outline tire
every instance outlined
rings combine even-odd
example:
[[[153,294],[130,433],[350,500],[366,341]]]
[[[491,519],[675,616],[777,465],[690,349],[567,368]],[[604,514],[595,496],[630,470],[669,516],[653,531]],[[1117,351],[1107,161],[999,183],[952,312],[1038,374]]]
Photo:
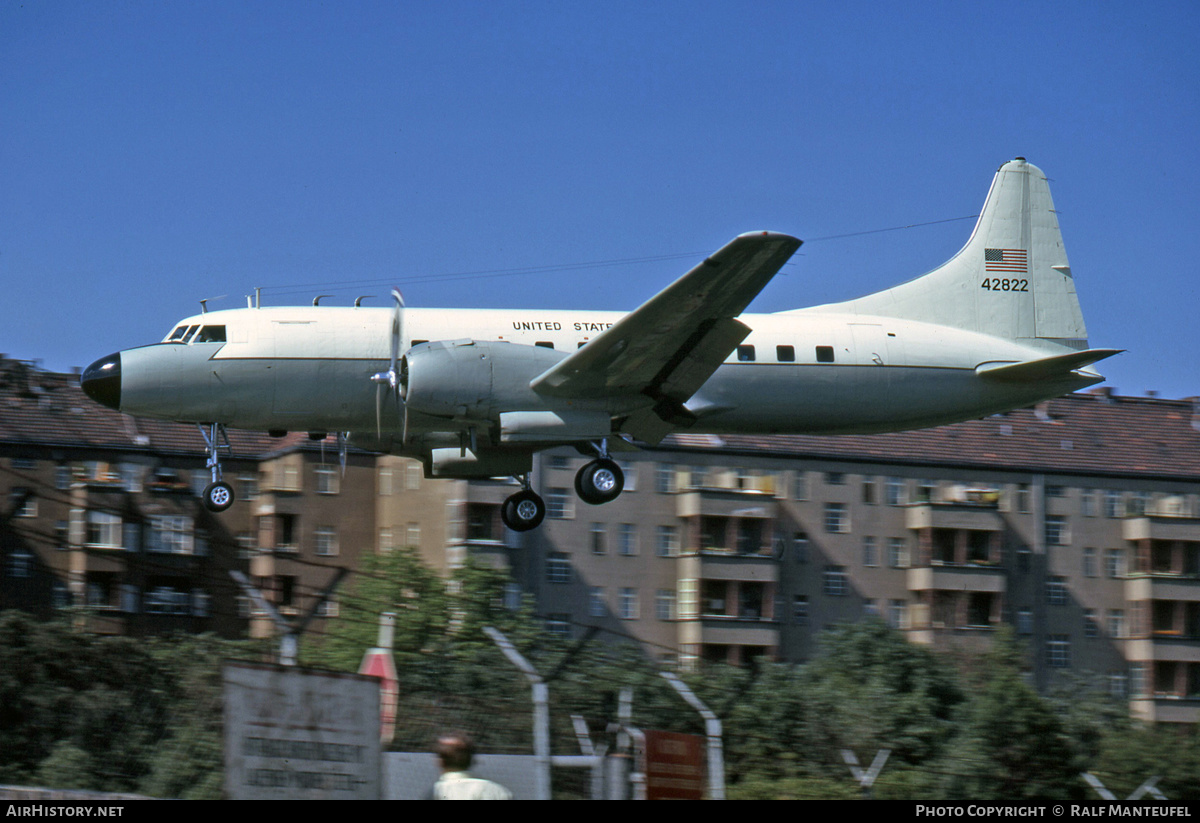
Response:
[[[598,505],[610,502],[618,497],[623,490],[624,484],[623,472],[614,461],[606,459],[597,459],[583,466],[577,474],[575,480],[576,493],[582,501],[591,505]]]
[[[224,482],[216,482],[208,485],[203,492],[203,499],[205,507],[213,512],[223,512],[233,504],[235,497],[232,487]]]
[[[506,526],[514,531],[521,532],[528,531],[538,527],[542,522],[546,513],[545,503],[540,496],[529,490],[525,490],[512,495],[504,501],[501,510],[501,517]]]

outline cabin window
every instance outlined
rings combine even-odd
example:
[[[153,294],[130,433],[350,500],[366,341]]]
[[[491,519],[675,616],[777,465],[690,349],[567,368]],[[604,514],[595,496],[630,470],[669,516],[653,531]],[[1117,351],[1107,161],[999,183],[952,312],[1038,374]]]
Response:
[[[816,359],[818,363],[834,363],[834,350],[832,346],[816,346]]]
[[[789,345],[780,345],[776,347],[777,361],[780,362],[795,362],[795,350],[793,346]]]
[[[550,349],[554,349],[554,343],[551,341],[537,341],[534,346]]]
[[[193,342],[199,343],[214,342],[226,342],[226,327],[222,325],[216,326],[211,326],[207,325],[202,327],[196,336]]]
[[[737,347],[737,360],[743,362],[751,362],[755,361],[755,349],[754,345],[744,344]]]

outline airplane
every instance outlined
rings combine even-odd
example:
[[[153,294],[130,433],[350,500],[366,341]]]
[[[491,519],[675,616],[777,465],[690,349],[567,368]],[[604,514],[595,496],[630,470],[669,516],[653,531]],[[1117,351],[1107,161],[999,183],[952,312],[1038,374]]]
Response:
[[[575,476],[575,490],[583,502],[599,506],[620,496],[625,480],[611,452],[659,443],[670,432],[839,434],[896,431],[942,425],[1028,406],[1103,381],[1090,366],[1121,351],[1090,347],[1046,176],[1021,156],[999,167],[973,232],[960,252],[932,271],[903,284],[848,301],[768,314],[742,313],[803,242],[786,234],[758,231],[740,235],[632,312],[407,308],[396,290],[391,308],[326,306],[266,307],[209,311],[180,320],[159,343],[118,351],[91,364],[81,375],[81,387],[93,400],[124,413],[196,424],[204,435],[212,481],[202,495],[208,509],[220,512],[233,503],[233,489],[222,480],[220,454],[229,447],[226,427],[269,431],[273,436],[300,430],[319,440],[335,431],[344,460],[346,445],[420,459],[428,477],[475,478],[514,477],[522,487],[502,504],[501,519],[515,532],[537,528],[547,512],[544,501],[530,486],[534,452],[569,444],[592,458]]]

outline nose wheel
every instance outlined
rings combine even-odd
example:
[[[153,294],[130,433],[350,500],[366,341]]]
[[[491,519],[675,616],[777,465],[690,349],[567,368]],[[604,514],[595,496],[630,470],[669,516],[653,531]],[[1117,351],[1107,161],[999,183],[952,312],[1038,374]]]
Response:
[[[234,501],[234,493],[232,487],[223,481],[208,484],[203,493],[203,500],[205,505],[210,511],[219,512],[228,509]]]
[[[211,470],[211,483],[207,485],[202,494],[203,503],[207,509],[213,512],[223,512],[233,504],[235,497],[232,487],[223,481],[219,455],[222,448],[232,454],[232,449],[224,424],[213,423],[207,426],[197,425],[205,441],[208,457],[206,465]]]

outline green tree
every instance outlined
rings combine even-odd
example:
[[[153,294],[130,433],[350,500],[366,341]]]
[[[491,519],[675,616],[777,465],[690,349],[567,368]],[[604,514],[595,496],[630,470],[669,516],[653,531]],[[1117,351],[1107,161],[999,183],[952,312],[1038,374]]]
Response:
[[[953,670],[928,649],[911,643],[879,620],[867,620],[826,632],[817,658],[805,667],[801,685],[808,702],[808,751],[819,759],[827,772],[845,770],[839,750],[848,748],[868,764],[879,749],[891,749],[889,768],[926,763],[939,755],[952,734],[954,709],[963,700]]]
[[[1047,799],[1064,800],[1083,797],[1084,784],[1080,781],[1068,734],[1045,700],[1028,685],[1021,673],[1025,655],[1007,628],[998,633],[968,691],[968,702],[963,706],[960,731],[942,766],[947,800],[992,800]]]

